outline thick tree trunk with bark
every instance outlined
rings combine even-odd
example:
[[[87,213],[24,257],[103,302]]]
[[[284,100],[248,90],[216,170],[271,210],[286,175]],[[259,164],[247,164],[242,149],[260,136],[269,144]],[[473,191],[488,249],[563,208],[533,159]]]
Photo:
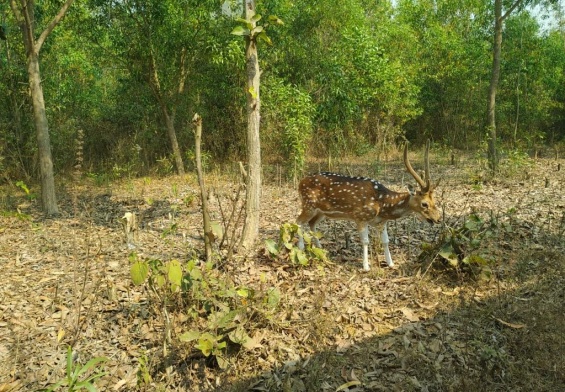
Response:
[[[242,246],[246,249],[250,249],[257,238],[259,230],[260,208],[261,184],[260,125],[260,72],[258,58],[257,47],[254,39],[249,35],[246,39],[247,81],[247,110],[248,120],[247,137],[248,159],[248,172],[246,186],[246,211],[245,222],[242,237]],[[244,0],[245,14],[245,19],[250,21],[255,13],[255,0]],[[253,29],[257,22],[252,22]]]

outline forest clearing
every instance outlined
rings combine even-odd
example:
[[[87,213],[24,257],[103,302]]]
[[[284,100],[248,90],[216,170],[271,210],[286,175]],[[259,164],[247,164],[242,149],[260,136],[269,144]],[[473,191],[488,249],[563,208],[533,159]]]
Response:
[[[93,382],[99,390],[156,391],[559,391],[565,388],[565,308],[565,208],[563,160],[549,159],[528,160],[528,165],[507,168],[507,176],[483,184],[474,177],[481,172],[474,157],[464,157],[451,166],[448,157],[432,157],[433,176],[442,178],[437,197],[445,216],[443,224],[432,226],[407,218],[390,225],[391,249],[396,267],[386,268],[375,229],[371,234],[372,271],[363,273],[359,239],[351,222],[331,221],[321,224],[322,246],[329,251],[329,260],[302,266],[283,258],[268,258],[264,240],[278,239],[281,224],[294,221],[300,209],[295,186],[270,175],[263,190],[259,244],[249,255],[234,254],[229,260],[219,256],[215,269],[200,267],[211,288],[230,282],[239,294],[215,297],[213,305],[189,295],[191,288],[167,292],[168,302],[159,296],[165,294],[147,283],[135,286],[130,275],[133,251],[140,260],[179,261],[185,274],[187,263],[203,253],[202,218],[195,175],[133,179],[96,185],[91,179],[63,184],[62,219],[44,219],[36,203],[23,192],[6,191],[0,221],[0,264],[4,270],[0,287],[0,391],[37,391],[65,378],[67,345],[72,345],[76,362],[83,365],[93,358],[108,358],[83,374],[105,373]],[[237,188],[236,177],[225,173],[207,175],[207,187],[215,191],[210,201],[213,218],[218,219],[221,200]],[[460,233],[461,252],[482,262],[454,267],[438,254],[447,232]],[[380,180],[394,189],[409,180],[398,157],[380,168]],[[224,347],[217,343],[205,357],[203,347],[181,336],[193,330],[207,331],[229,343]],[[128,247],[120,219],[129,211],[139,215],[139,226],[134,249]],[[335,166],[334,171],[372,176],[373,162]],[[211,318],[212,309],[219,312],[227,307],[237,314],[225,327]],[[236,345],[232,330],[243,331],[245,338]],[[344,248],[350,232],[350,247]]]
[[[57,391],[323,392],[402,391],[565,391],[565,374],[565,3],[559,1],[503,0],[12,0],[0,2],[0,311],[0,392]]]

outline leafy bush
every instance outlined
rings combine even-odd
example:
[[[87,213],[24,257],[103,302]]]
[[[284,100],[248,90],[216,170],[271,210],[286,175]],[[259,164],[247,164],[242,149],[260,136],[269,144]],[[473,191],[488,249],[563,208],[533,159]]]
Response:
[[[296,224],[292,223],[284,223],[280,228],[278,242],[271,239],[265,240],[265,248],[268,256],[272,258],[277,258],[283,260],[287,260],[294,265],[306,266],[315,261],[328,262],[327,251],[323,249],[315,247],[312,243],[315,237],[319,235],[318,233],[311,234],[307,232],[303,232],[301,228]],[[295,240],[298,235],[302,235],[305,245],[304,249],[299,249],[296,245]]]
[[[439,259],[444,261],[447,266],[462,271],[469,271],[476,276],[485,278],[489,278],[491,274],[490,264],[495,260],[491,257],[483,252],[488,241],[496,239],[501,228],[507,232],[511,232],[512,228],[509,222],[502,222],[491,215],[491,220],[486,220],[482,218],[477,214],[472,214],[465,217],[461,225],[457,226],[447,227],[437,243],[430,245],[423,245],[424,249],[420,256],[420,259]]]
[[[269,288],[265,290],[258,290],[248,287],[236,285],[228,275],[215,269],[213,263],[203,263],[196,259],[184,263],[174,260],[167,262],[153,259],[148,261],[141,260],[135,255],[131,255],[131,277],[135,285],[147,284],[158,301],[156,311],[172,309],[184,312],[192,326],[177,337],[180,342],[191,344],[190,348],[196,350],[206,357],[213,359],[220,368],[226,368],[230,362],[228,348],[253,349],[259,343],[247,334],[251,327],[251,323],[258,315],[272,321],[281,298],[279,288]],[[166,321],[170,317],[165,316]]]
[[[286,163],[288,173],[295,178],[301,175],[304,166],[307,147],[310,141],[312,133],[314,110],[314,106],[309,95],[305,92],[294,86],[285,83],[279,79],[267,79],[265,85],[262,101],[264,110],[265,129],[269,130],[265,134],[267,149],[276,155],[280,152]]]

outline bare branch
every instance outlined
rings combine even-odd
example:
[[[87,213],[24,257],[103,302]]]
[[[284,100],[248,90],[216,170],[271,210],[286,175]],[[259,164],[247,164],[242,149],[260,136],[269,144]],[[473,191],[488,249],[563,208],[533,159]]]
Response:
[[[503,21],[519,6],[522,1],[523,0],[516,0],[501,17],[501,21]]]

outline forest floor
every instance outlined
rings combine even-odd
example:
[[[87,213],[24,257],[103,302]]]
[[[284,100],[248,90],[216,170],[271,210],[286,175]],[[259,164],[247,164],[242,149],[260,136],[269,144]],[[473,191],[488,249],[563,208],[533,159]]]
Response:
[[[195,177],[140,178],[98,184],[91,178],[59,185],[61,218],[44,220],[35,200],[12,185],[1,189],[0,214],[0,391],[35,391],[65,379],[67,347],[72,346],[73,367],[80,367],[93,358],[108,358],[75,377],[79,380],[104,370],[102,377],[91,382],[100,390],[143,391],[564,391],[565,387],[565,160],[545,159],[507,162],[497,180],[483,181],[483,171],[472,158],[460,157],[454,166],[446,157],[432,157],[432,176],[442,179],[436,196],[444,213],[443,225],[429,226],[409,217],[389,225],[394,268],[384,266],[377,230],[372,230],[371,272],[362,272],[360,242],[352,223],[331,221],[321,224],[322,246],[329,251],[329,261],[318,260],[307,266],[294,265],[287,256],[270,257],[265,250],[265,239],[278,240],[281,224],[294,221],[300,209],[296,188],[265,168],[265,185],[262,197],[260,240],[253,252],[227,257],[225,249],[216,249],[214,269],[197,261],[203,252],[201,200]],[[190,280],[182,289],[133,284],[129,269],[136,260],[154,260],[153,267],[178,260]],[[333,171],[374,177],[398,191],[403,182],[411,183],[398,157],[383,165],[356,163],[337,165]],[[207,177],[213,220],[229,215],[238,187],[236,174],[224,173]],[[126,212],[137,213],[139,229],[128,247],[121,221]]]

